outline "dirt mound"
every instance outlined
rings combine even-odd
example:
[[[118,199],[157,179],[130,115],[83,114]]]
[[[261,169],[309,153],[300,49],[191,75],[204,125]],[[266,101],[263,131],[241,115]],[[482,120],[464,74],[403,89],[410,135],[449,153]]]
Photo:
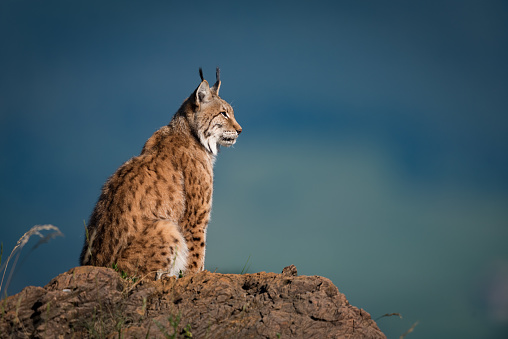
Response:
[[[385,338],[368,313],[351,305],[329,279],[317,276],[297,276],[295,266],[289,266],[280,274],[262,272],[254,274],[222,274],[205,271],[180,278],[170,278],[159,281],[133,281],[121,277],[120,273],[108,268],[85,266],[74,268],[56,277],[45,288],[29,286],[19,293],[2,301],[2,313],[0,323],[0,338],[92,337],[157,338],[175,334],[176,338]]]

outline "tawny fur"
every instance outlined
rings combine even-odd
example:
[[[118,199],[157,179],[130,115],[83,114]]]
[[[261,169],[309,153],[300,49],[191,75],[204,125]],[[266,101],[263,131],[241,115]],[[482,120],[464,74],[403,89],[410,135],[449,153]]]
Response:
[[[217,69],[217,81],[211,89],[204,79],[190,97],[185,100],[168,125],[155,132],[146,142],[140,155],[127,161],[107,180],[88,224],[87,235],[80,259],[80,264],[112,267],[115,263],[118,269],[132,275],[147,275],[159,278],[164,275],[175,275],[180,273],[202,271],[204,267],[207,226],[210,218],[213,184],[213,165],[219,146],[233,145],[242,129],[235,119],[232,107],[219,97],[220,81]]]

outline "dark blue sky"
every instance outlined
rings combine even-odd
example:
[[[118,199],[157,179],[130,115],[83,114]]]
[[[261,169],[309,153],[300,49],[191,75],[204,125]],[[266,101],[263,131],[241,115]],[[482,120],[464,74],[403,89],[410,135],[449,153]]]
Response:
[[[508,319],[507,285],[508,253],[505,245],[508,233],[508,4],[502,1],[409,1],[220,2],[44,1],[5,1],[0,4],[0,151],[0,203],[1,209],[0,236],[6,255],[22,234],[35,224],[55,224],[66,235],[36,249],[18,268],[8,292],[15,293],[28,284],[43,285],[56,275],[76,265],[83,238],[83,220],[87,220],[104,182],[122,162],[139,153],[145,140],[168,120],[199,82],[198,67],[203,67],[206,79],[213,78],[216,65],[222,68],[221,96],[232,103],[237,118],[244,130],[235,148],[222,151],[217,162],[213,217],[209,232],[206,269],[228,272],[240,271],[250,254],[253,262],[251,271],[277,271],[294,263],[302,274],[328,276],[353,303],[377,316],[397,311],[405,315],[404,320],[382,319],[379,326],[390,336],[398,336],[418,320],[422,321],[412,337],[448,336],[496,338],[506,334]],[[435,314],[434,302],[444,306]]]

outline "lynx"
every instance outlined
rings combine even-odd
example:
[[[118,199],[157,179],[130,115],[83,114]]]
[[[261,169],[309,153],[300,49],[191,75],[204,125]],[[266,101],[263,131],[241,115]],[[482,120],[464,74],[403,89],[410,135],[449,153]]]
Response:
[[[220,147],[234,145],[242,129],[235,119],[232,107],[219,96],[220,82],[220,71],[217,67],[215,83],[211,88],[199,68],[201,83],[184,102],[168,124],[157,131],[147,140],[140,154],[124,163],[106,182],[88,224],[85,241],[80,258],[81,265],[114,266],[130,275],[146,275],[158,279],[166,275],[176,275],[187,272],[197,272],[204,269],[207,224],[209,223],[212,203],[213,177],[213,165]]]

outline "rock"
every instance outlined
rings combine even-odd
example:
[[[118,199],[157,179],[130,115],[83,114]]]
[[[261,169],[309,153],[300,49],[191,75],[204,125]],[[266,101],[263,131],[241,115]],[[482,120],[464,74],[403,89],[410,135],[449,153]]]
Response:
[[[297,276],[297,270],[294,264],[289,266],[285,267],[282,272],[282,275],[287,276]]]
[[[349,304],[344,295],[326,278],[315,276],[296,276],[296,269],[293,265],[284,269],[283,274],[265,273],[245,274],[241,275],[212,273],[207,271],[177,279],[173,277],[157,281],[132,281],[121,277],[119,273],[109,268],[85,266],[74,268],[58,276],[43,288],[31,286],[1,302],[0,338],[68,338],[102,337],[146,338],[170,336],[176,333],[176,338],[292,338],[385,338],[368,313]]]

